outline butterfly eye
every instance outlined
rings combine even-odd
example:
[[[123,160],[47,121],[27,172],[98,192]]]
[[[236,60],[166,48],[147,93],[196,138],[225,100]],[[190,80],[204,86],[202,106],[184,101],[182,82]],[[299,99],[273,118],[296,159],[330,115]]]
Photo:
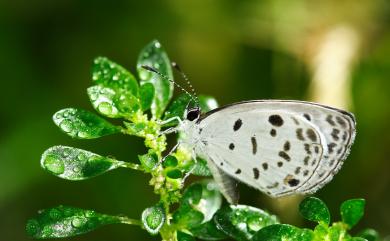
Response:
[[[198,119],[200,115],[200,109],[198,108],[194,108],[189,110],[188,110],[186,118],[187,120],[192,121]]]

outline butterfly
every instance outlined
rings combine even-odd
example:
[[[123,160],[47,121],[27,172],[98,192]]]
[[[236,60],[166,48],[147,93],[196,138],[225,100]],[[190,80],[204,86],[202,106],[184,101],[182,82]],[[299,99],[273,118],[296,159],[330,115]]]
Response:
[[[186,109],[183,120],[179,120],[179,125],[172,130],[181,132],[179,145],[192,150],[192,158],[200,157],[206,160],[209,168],[221,192],[230,203],[237,203],[238,197],[236,190],[236,182],[239,181],[257,189],[272,197],[279,197],[294,194],[303,194],[314,193],[330,181],[339,170],[348,155],[356,133],[356,123],[353,113],[320,104],[309,102],[290,100],[254,100],[235,103],[222,107],[214,109],[202,115],[199,105]],[[157,73],[154,69],[150,70]]]

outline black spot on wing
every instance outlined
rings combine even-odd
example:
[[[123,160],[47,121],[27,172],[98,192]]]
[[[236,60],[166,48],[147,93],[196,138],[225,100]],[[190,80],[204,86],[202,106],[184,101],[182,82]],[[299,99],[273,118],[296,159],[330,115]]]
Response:
[[[235,131],[239,130],[242,125],[242,120],[241,119],[237,119],[235,123],[234,122],[233,130]]]
[[[310,156],[306,156],[303,161],[305,163],[303,164],[307,166],[309,162]]]
[[[346,121],[341,117],[340,116],[336,116],[336,120],[338,124],[340,124],[342,127],[346,127]]]
[[[284,151],[289,151],[291,146],[289,141],[286,141],[284,145]]]
[[[307,137],[312,141],[314,142],[317,141],[317,137],[315,131],[312,129],[307,129],[306,132]]]
[[[241,173],[241,169],[237,169],[235,172],[235,174],[240,174]]]
[[[291,159],[289,155],[285,152],[284,151],[280,151],[278,155],[287,161],[291,161]]]
[[[301,168],[302,167],[297,167],[294,172],[297,176],[300,172]]]
[[[256,138],[255,136],[251,137],[252,149],[253,156],[254,155],[255,155],[257,151],[257,143]]]
[[[259,178],[259,174],[260,174],[258,169],[257,168],[253,168],[253,171],[254,179],[258,179]]]
[[[340,140],[339,139],[339,136],[338,136],[340,132],[340,130],[335,128],[334,127],[331,133],[332,138],[336,141]]]
[[[294,178],[290,180],[289,179],[288,183],[290,187],[293,187],[298,185],[300,181],[297,179]]]
[[[283,166],[283,162],[279,161],[278,163],[277,161],[277,166],[280,167],[281,167]]]
[[[275,129],[271,129],[270,134],[272,137],[275,137],[276,135],[277,134]]]
[[[305,139],[303,136],[303,129],[302,128],[298,128],[297,130],[296,128],[296,135],[299,140],[304,141]]]
[[[230,143],[229,145],[229,149],[232,150],[234,150],[235,146],[233,143]]]
[[[280,115],[271,115],[268,120],[270,124],[271,123],[274,127],[275,126],[279,127],[283,125],[284,122]]]
[[[328,149],[329,153],[333,153],[334,149],[337,145],[336,143],[332,143],[328,144]]]
[[[304,115],[303,113],[304,118],[308,120],[309,121],[311,121],[311,118],[309,114],[305,113]]]
[[[263,163],[262,166],[264,170],[267,170],[268,168],[268,164],[267,163]]]
[[[333,119],[333,116],[332,115],[328,115],[326,118],[326,120],[331,126],[335,126],[336,124]]]

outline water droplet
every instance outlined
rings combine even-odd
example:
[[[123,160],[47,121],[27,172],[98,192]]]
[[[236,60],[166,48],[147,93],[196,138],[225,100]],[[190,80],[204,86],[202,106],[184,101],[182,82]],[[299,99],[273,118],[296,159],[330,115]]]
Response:
[[[64,111],[63,114],[64,118],[67,118],[69,115],[69,111]]]
[[[260,230],[263,226],[261,221],[262,221],[260,217],[254,217],[250,218],[247,222],[248,226],[251,230],[256,231]]]
[[[77,166],[76,165],[73,169],[73,172],[78,173],[79,173],[81,169]]]
[[[85,216],[88,217],[93,217],[95,215],[95,211],[89,210],[88,210],[85,212]]]
[[[68,119],[67,121],[66,119],[62,121],[59,126],[63,131],[67,133],[71,132],[73,128],[72,124]]]
[[[60,218],[62,217],[60,216],[62,216],[60,211],[54,208],[51,210],[50,209],[49,215],[51,219],[56,220]]]
[[[81,154],[78,154],[77,158],[79,159],[77,160],[84,161],[87,159],[87,158],[85,154],[84,153],[79,153]]]
[[[152,66],[154,66],[154,68],[158,69],[160,66],[158,63],[156,63]]]
[[[78,228],[82,226],[85,222],[85,219],[79,218],[80,217],[75,217],[72,221],[72,223],[71,221],[73,227]]]
[[[58,112],[55,116],[56,119],[62,119],[63,117],[62,112]]]
[[[44,161],[44,167],[49,171],[57,175],[64,173],[64,168],[65,170],[64,163],[56,157],[54,156],[47,156]]]
[[[115,81],[119,79],[119,76],[117,75],[115,75],[111,78]]]
[[[87,138],[89,136],[88,133],[80,131],[77,133],[77,136],[80,138]]]
[[[98,107],[98,111],[102,113],[103,114],[110,115],[112,112],[112,105],[110,103],[106,102],[101,102],[103,103],[100,103]]]
[[[99,76],[97,73],[94,73],[92,77],[92,78],[94,81],[98,80]]]
[[[62,151],[64,157],[68,157],[71,153],[71,150],[67,148],[63,149],[63,153]]]
[[[146,51],[143,55],[144,58],[148,58],[149,57],[149,53],[147,52]]]
[[[161,46],[162,45],[158,42],[157,42],[154,44],[155,48],[160,48]]]
[[[26,225],[26,231],[29,236],[35,236],[40,230],[40,226],[37,220],[33,219],[32,219],[28,221]]]

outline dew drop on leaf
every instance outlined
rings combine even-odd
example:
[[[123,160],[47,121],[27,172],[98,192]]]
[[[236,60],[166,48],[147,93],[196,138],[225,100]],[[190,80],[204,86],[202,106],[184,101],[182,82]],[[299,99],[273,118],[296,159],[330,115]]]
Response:
[[[54,174],[58,175],[64,173],[64,169],[65,169],[64,163],[60,160],[53,156],[47,156],[45,159],[43,164],[49,172],[51,172]]]

